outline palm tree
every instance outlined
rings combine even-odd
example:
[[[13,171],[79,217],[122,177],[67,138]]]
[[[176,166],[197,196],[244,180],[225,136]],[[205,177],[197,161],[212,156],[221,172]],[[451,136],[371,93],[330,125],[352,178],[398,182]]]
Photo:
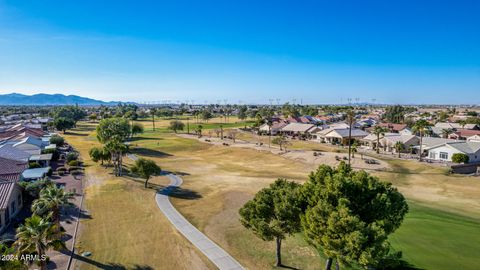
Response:
[[[31,209],[34,214],[39,216],[43,216],[50,212],[52,213],[52,217],[57,229],[60,229],[60,208],[66,205],[71,205],[70,200],[74,199],[74,193],[70,192],[66,192],[63,188],[58,188],[54,185],[49,185],[41,190],[40,193],[39,198],[33,202]]]
[[[61,240],[62,232],[59,232],[55,225],[48,221],[49,217],[44,218],[34,215],[24,221],[26,222],[17,229],[16,240],[14,244],[19,254],[29,254],[34,253],[38,256],[39,264],[41,270],[47,270],[46,252],[51,249],[59,250],[65,247],[65,243]]]
[[[271,119],[267,119],[265,120],[267,125],[269,128],[269,149],[271,146],[271,128],[273,124],[272,120]]]
[[[150,109],[150,113],[152,117],[153,132],[154,130],[155,132],[155,120],[156,108],[152,108]]]
[[[442,129],[442,134],[445,139],[447,139],[449,135],[450,135],[455,132],[454,131],[454,130],[450,128],[446,128],[448,129]]]
[[[398,154],[398,158],[402,157],[401,156],[401,152],[405,147],[405,146],[401,141],[397,141],[394,145],[394,147],[396,150]]]
[[[380,136],[384,136],[387,131],[388,133],[388,129],[384,127],[377,125],[373,127],[372,133],[376,135],[377,138],[376,149],[377,154],[379,154],[380,150]]]
[[[417,121],[412,128],[412,130],[416,133],[418,133],[420,137],[419,156],[419,161],[422,161],[422,151],[423,137],[427,131],[430,124],[429,122],[423,119]]]
[[[351,138],[352,127],[355,121],[355,112],[354,114],[353,110],[350,110],[348,111],[347,112],[347,117],[346,119],[349,126],[348,146],[348,163],[350,166],[351,162],[351,144],[352,136]]]

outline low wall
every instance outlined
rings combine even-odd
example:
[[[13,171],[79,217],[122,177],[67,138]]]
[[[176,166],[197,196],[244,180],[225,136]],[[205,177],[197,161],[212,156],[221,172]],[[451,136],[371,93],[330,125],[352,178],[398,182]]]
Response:
[[[453,173],[464,174],[472,174],[477,173],[478,169],[480,166],[480,162],[475,162],[477,163],[462,164],[452,165],[451,168],[453,172]]]

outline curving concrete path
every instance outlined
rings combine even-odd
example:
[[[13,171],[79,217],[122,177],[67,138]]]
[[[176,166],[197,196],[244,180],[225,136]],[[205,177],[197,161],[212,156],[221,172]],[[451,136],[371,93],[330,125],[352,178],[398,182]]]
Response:
[[[169,173],[166,175],[170,180],[170,185],[162,190],[158,191],[155,197],[158,206],[163,213],[181,234],[183,235],[206,256],[221,270],[236,270],[245,269],[237,261],[224,250],[196,228],[174,208],[169,199],[169,194],[183,183],[183,181],[179,176]]]

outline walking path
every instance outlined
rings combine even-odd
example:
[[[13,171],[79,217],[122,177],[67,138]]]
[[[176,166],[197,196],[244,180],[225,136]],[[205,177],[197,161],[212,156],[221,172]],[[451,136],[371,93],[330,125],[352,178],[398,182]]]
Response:
[[[179,232],[185,237],[207,257],[211,261],[221,270],[243,270],[244,268],[235,259],[219,246],[202,233],[178,212],[171,203],[169,199],[169,194],[182,184],[183,182],[182,178],[169,172],[166,176],[171,180],[169,186],[157,192],[155,197],[158,207]],[[127,157],[133,160],[138,160],[137,156],[132,154],[128,154]]]

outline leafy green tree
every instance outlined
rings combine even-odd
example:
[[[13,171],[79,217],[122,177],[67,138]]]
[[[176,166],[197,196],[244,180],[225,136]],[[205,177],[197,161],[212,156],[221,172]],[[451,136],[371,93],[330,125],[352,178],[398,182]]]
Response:
[[[384,119],[389,122],[392,123],[403,123],[405,118],[405,114],[410,113],[408,112],[412,112],[416,109],[410,107],[406,107],[399,105],[395,105],[393,106],[389,106],[387,107],[384,115]]]
[[[75,198],[73,192],[66,192],[63,188],[59,188],[54,185],[49,185],[44,188],[40,191],[39,198],[33,202],[31,209],[33,214],[40,216],[46,216],[50,212],[52,213],[52,217],[53,221],[56,225],[57,230],[61,228],[60,223],[60,215],[61,207],[73,204],[69,201]]]
[[[65,141],[63,137],[57,135],[53,135],[50,139],[49,142],[52,144],[54,144],[58,146],[62,146],[63,145]]]
[[[248,109],[246,105],[243,105],[242,107],[241,105],[238,111],[238,117],[240,120],[244,120],[247,119],[247,113]]]
[[[123,171],[123,156],[127,151],[128,149],[124,142],[128,139],[131,133],[131,129],[127,119],[123,118],[110,118],[101,120],[99,124],[96,129],[97,133],[97,139],[103,144],[105,148],[110,154],[114,167],[114,172],[116,176],[121,176]]]
[[[276,266],[282,266],[281,255],[281,244],[283,239],[290,235],[299,231],[300,227],[301,202],[298,200],[300,188],[299,184],[282,179],[278,179],[274,183],[258,192],[253,199],[247,202],[239,211],[241,218],[241,223],[264,241],[271,241],[275,240],[276,244]]]
[[[145,188],[147,188],[149,179],[152,177],[150,176],[158,175],[162,172],[161,168],[152,160],[144,159],[145,158],[140,158],[136,160],[134,165],[132,166],[131,171],[132,173],[136,174],[145,179]]]
[[[212,118],[213,118],[213,115],[210,110],[206,109],[204,109],[201,113],[200,115],[202,119],[203,120],[207,122]]]
[[[388,133],[388,129],[384,127],[377,125],[372,129],[372,133],[376,135],[377,140],[376,141],[376,151],[378,155],[380,151],[380,136],[384,136],[387,131]]]
[[[275,137],[272,141],[273,144],[279,145],[281,151],[284,150],[286,150],[286,146],[287,146],[289,142],[286,136],[282,135],[281,136]]]
[[[19,254],[29,254],[36,253],[40,258],[38,262],[41,270],[46,270],[47,268],[46,252],[51,249],[60,250],[66,248],[65,243],[61,240],[62,232],[57,229],[55,225],[50,222],[48,216],[44,218],[34,215],[25,220],[24,224],[20,225],[17,229],[16,239],[14,246]]]
[[[142,124],[138,123],[133,123],[131,127],[131,131],[132,137],[136,135],[136,134],[140,134],[144,132],[144,128]]]
[[[343,161],[336,169],[326,165],[322,165],[314,172],[310,174],[309,179],[302,187],[303,206],[305,213],[301,218],[301,223],[308,243],[324,254],[328,258],[325,269],[329,270],[334,259],[337,264],[337,270],[342,265],[358,264],[366,268],[378,267],[386,256],[390,253],[390,246],[387,240],[389,235],[399,228],[408,210],[408,206],[404,197],[389,183],[383,182],[364,171],[354,171]]]
[[[469,161],[469,156],[465,154],[461,153],[454,153],[452,156],[452,162],[457,163],[468,163]]]
[[[428,127],[432,125],[427,121],[423,119],[421,119],[416,122],[412,128],[412,131],[419,134],[420,139],[419,150],[419,160],[422,161],[422,157],[423,151],[422,146],[423,148],[423,138],[429,129],[430,128]]]
[[[103,147],[94,147],[90,149],[89,154],[90,158],[95,162],[101,162],[101,165],[104,165],[104,161],[108,161],[110,158],[110,153],[106,151],[105,150]]]
[[[46,187],[54,184],[48,177],[35,181],[30,182],[20,181],[19,183],[24,189],[30,197],[35,198],[35,199],[39,197],[40,191]]]
[[[58,117],[54,119],[53,124],[56,130],[62,131],[63,133],[67,132],[65,131],[72,128],[75,126],[75,122],[70,118],[60,117]]]
[[[175,132],[176,134],[178,130],[184,130],[185,124],[183,122],[176,120],[172,121],[171,121],[169,125],[169,129]]]
[[[64,118],[71,119],[74,123],[75,127],[76,123],[87,116],[85,110],[77,106],[63,106],[56,108],[53,112],[53,117],[56,118]]]

